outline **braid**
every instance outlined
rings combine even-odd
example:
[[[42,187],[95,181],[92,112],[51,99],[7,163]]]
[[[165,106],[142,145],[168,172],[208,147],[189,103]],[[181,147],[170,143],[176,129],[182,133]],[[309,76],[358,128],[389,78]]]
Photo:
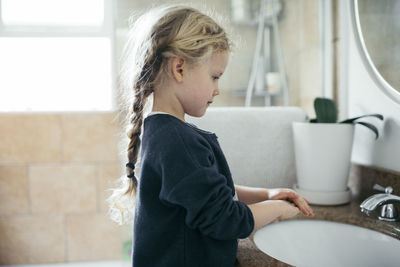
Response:
[[[132,113],[130,121],[132,127],[127,133],[130,140],[128,147],[128,161],[130,161],[126,164],[127,170],[127,177],[133,180],[131,186],[135,192],[137,187],[138,181],[134,173],[135,165],[137,161],[141,143],[140,135],[143,122],[143,112],[146,101],[149,95],[153,92],[152,88],[147,88],[136,87],[135,90],[135,99],[132,108]]]

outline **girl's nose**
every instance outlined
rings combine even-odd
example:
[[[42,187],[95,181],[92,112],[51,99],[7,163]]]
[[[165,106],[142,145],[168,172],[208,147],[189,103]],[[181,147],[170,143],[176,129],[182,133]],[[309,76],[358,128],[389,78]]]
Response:
[[[220,94],[219,89],[215,89],[213,93],[213,97],[219,95]]]

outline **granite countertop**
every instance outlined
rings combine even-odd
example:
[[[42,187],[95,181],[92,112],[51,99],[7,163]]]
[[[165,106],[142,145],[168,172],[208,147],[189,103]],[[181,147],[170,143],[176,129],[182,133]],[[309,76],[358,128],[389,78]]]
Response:
[[[300,214],[290,219],[293,220],[299,219],[312,220],[324,220],[344,223],[351,224],[371,229],[391,236],[400,240],[400,222],[388,222],[377,220],[377,213],[372,213],[370,217],[361,212],[359,206],[361,201],[357,200],[354,200],[350,203],[345,205],[335,206],[325,206],[311,205],[315,215],[312,219],[301,214]],[[285,266],[292,266],[266,255],[256,247],[253,241],[253,233],[251,236],[245,239],[241,239],[239,242],[238,252],[237,257],[238,263],[236,267],[249,267],[278,266],[276,267]]]

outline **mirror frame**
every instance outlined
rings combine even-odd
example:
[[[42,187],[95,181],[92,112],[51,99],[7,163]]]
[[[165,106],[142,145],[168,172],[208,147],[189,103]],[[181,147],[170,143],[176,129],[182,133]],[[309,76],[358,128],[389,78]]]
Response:
[[[369,55],[363,38],[358,11],[358,0],[352,0],[350,6],[350,10],[352,25],[354,33],[355,41],[357,47],[360,53],[361,58],[370,76],[374,81],[379,88],[391,99],[395,101],[396,103],[400,104],[400,93],[394,88],[384,79],[376,68],[372,60]]]

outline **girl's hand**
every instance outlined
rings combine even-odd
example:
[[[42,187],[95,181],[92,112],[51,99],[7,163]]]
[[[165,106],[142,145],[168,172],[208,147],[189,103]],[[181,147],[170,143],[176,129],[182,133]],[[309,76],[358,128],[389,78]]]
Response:
[[[282,211],[281,209],[282,213],[278,218],[276,218],[274,222],[287,219],[297,215],[300,211],[298,207],[296,207],[293,203],[287,202],[289,201],[277,200],[283,202]]]
[[[314,214],[310,206],[309,205],[309,201],[303,197],[299,195],[293,190],[285,188],[277,188],[275,189],[268,189],[268,199],[273,200],[285,200],[292,203],[299,208],[301,212],[305,215],[310,217],[314,216]]]

